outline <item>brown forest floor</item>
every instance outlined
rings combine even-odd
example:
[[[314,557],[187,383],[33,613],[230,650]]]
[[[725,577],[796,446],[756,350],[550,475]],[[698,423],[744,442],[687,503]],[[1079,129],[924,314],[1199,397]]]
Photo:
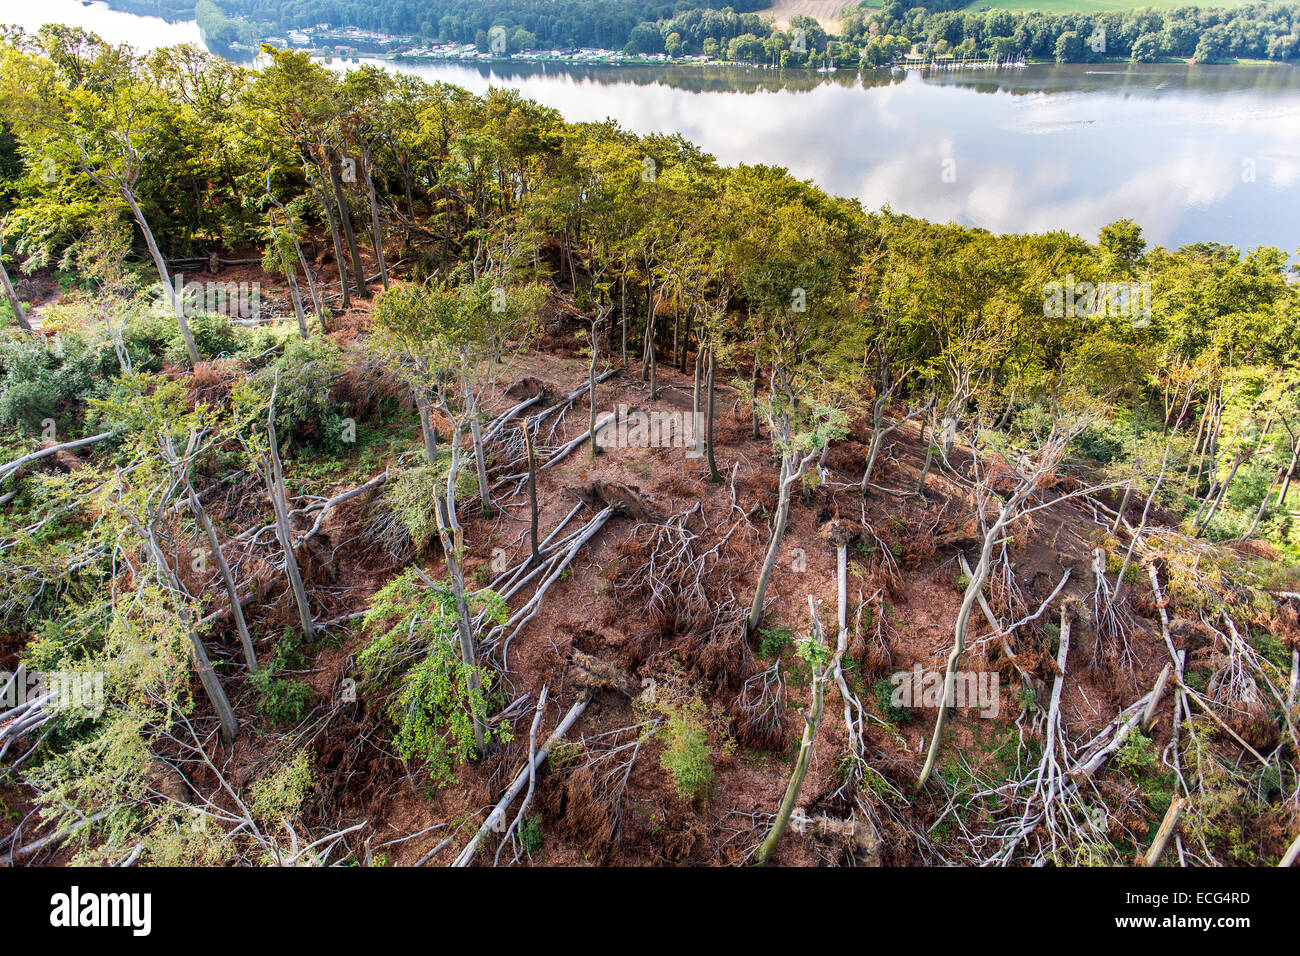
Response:
[[[619,515],[584,548],[509,650],[510,699],[550,686],[551,705],[540,729],[545,735],[581,691],[566,684],[568,662],[575,649],[613,664],[640,681],[697,692],[707,703],[717,778],[711,800],[688,804],[678,798],[660,759],[663,742],[654,738],[642,749],[627,783],[620,842],[596,838],[607,821],[568,777],[542,772],[533,809],[541,815],[542,843],[534,864],[738,863],[752,840],[752,814],[772,813],[780,802],[797,748],[808,688],[790,686],[783,743],[774,754],[730,741],[735,691],[691,633],[669,633],[637,603],[617,596],[615,582],[635,556],[636,518]],[[870,684],[893,671],[943,667],[960,602],[958,550],[973,558],[974,504],[957,480],[932,471],[925,501],[857,492],[871,429],[860,417],[828,454],[829,480],[796,499],[769,592],[765,624],[808,633],[808,594],[822,601],[824,622],[835,620],[835,553],[820,532],[829,519],[870,528],[896,558],[898,576],[884,574],[880,555],[850,548],[850,608],[882,587],[891,631],[883,649],[859,637],[849,649],[864,705],[879,713]],[[495,756],[462,768],[457,784],[434,791],[421,768],[394,758],[376,701],[338,704],[344,680],[359,678],[354,658],[367,639],[357,630],[311,649],[307,676],[319,698],[312,716],[290,735],[292,745],[311,748],[319,782],[306,812],[319,827],[339,828],[367,820],[366,843],[398,865],[415,864],[460,826],[451,843],[425,863],[449,863],[526,759],[529,710],[516,723],[516,739]],[[713,595],[729,593],[747,609],[770,534],[766,515],[775,503],[776,470],[770,441],[750,434],[750,405],[743,394],[720,380],[716,406],[717,463],[726,480],[711,484],[705,462],[674,448],[611,448],[593,459],[584,446],[538,479],[543,536],[599,483],[630,489],[652,519],[665,520],[697,508],[688,523],[706,550],[737,523],[724,551],[725,579],[708,582]],[[1135,587],[1134,671],[1086,667],[1094,638],[1085,618],[1077,623],[1061,711],[1070,739],[1084,738],[1151,687],[1167,656],[1146,587]],[[367,495],[334,510],[302,561],[322,619],[363,610],[374,592],[402,567],[361,533],[374,505]],[[1068,567],[1072,578],[1058,600],[1091,603],[1091,553],[1099,530],[1093,514],[1067,502],[1014,527],[1014,569],[1028,609],[1036,609]],[[1014,673],[998,652],[983,616],[973,615],[964,670],[997,670],[1002,675],[999,716],[989,721],[970,708],[956,709],[944,742],[944,760],[958,756],[996,779],[1002,765],[997,752],[1021,711]],[[563,395],[586,380],[581,319],[559,317],[541,347],[504,368],[494,413],[514,404],[506,389],[528,377]],[[482,519],[475,505],[465,507],[466,573],[471,580],[501,547],[512,565],[528,556],[526,498],[514,494],[493,519]],[[624,404],[643,411],[690,411],[693,377],[661,363],[657,402],[634,364],[597,387],[598,414]],[[918,773],[935,714],[924,708],[902,727],[867,726],[867,744],[880,772],[904,793]],[[836,817],[837,762],[848,746],[839,696],[832,688],[799,804]],[[916,429],[907,424],[887,440],[873,481],[890,488],[915,488],[926,450]],[[568,737],[585,739],[635,723],[633,703],[624,694],[602,689]],[[246,782],[263,773],[285,740],[252,733],[237,740],[227,764],[233,782]],[[813,839],[789,831],[774,858],[779,865],[811,864],[831,858]],[[262,280],[264,308],[288,313],[282,291],[255,267],[223,269],[222,281]],[[329,334],[344,342],[366,333],[368,302],[331,319]],[[884,863],[917,862],[906,831],[882,834]],[[294,616],[288,594],[272,592],[263,622],[290,625]],[[559,436],[575,437],[587,429],[586,397],[569,410]],[[232,660],[238,657],[233,629],[220,625],[212,638]],[[1167,740],[1171,702],[1167,696],[1154,735],[1158,753]],[[444,575],[441,558],[433,548],[417,558],[430,577]],[[240,715],[252,715],[251,692],[236,687],[232,692]],[[383,843],[438,824],[449,824],[380,852]],[[1028,629],[1017,652],[1033,656]],[[1053,662],[1039,659],[1039,673],[1051,677]],[[959,448],[954,465],[962,470],[970,455]],[[11,791],[5,800],[24,812],[25,803]],[[497,849],[488,839],[486,862]]]

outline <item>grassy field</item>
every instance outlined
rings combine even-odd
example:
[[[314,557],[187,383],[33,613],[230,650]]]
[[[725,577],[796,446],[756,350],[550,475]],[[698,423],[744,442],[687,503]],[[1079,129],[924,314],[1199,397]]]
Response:
[[[1053,13],[1079,12],[1086,13],[1132,9],[1143,7],[1165,10],[1189,6],[1228,8],[1242,6],[1252,0],[1201,0],[1197,3],[1190,0],[1134,0],[1130,2],[1123,0],[975,0],[964,9],[974,11],[984,7],[1017,11],[1039,11]]]

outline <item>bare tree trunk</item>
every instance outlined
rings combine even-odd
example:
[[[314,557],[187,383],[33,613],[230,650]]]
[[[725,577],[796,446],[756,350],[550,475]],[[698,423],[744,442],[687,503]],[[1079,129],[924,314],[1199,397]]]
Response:
[[[183,625],[194,652],[196,668],[206,695],[211,703],[220,723],[222,740],[228,745],[232,743],[238,728],[238,723],[229,700],[217,677],[202,641],[186,608],[182,607],[180,613]],[[175,573],[166,560],[163,551],[154,534],[152,526],[142,527],[136,518],[128,513],[127,518],[149,547],[152,558],[165,587],[179,598],[184,599],[184,591]]]
[[[1274,488],[1283,477],[1285,470],[1280,468],[1274,477],[1265,495],[1261,501],[1260,505],[1249,528],[1242,537],[1243,541],[1252,537],[1256,530],[1266,510]]]
[[[964,654],[966,633],[972,609],[982,590],[989,573],[992,550],[1004,527],[1020,504],[1033,489],[1033,481],[1022,479],[1021,486],[1003,506],[997,519],[985,534],[980,557],[967,584],[954,628],[954,644],[945,669],[943,692],[926,760],[916,786],[917,791],[924,788],[933,770],[941,744],[941,739],[949,708],[953,702],[956,671]]]
[[[816,737],[823,711],[826,684],[835,671],[834,662],[829,667],[825,662],[816,664],[816,671],[812,683],[812,699],[807,713],[799,753],[784,796],[776,817],[768,834],[757,853],[756,862],[759,866],[764,866],[774,853],[785,830],[797,801],[811,759],[812,747]],[[813,632],[819,647],[825,649],[825,641],[813,597],[809,595],[809,603]]]
[[[149,225],[142,212],[130,187],[124,183],[119,183],[120,192],[130,208],[133,216],[141,230],[149,253],[172,305],[192,365],[197,365],[201,360],[185,315],[183,299],[174,287],[168,269]]]
[[[535,452],[532,435],[526,421],[523,428],[528,467],[528,489],[530,508],[530,536],[531,552],[529,566],[534,567],[540,562],[539,539],[539,512],[536,488],[536,476],[537,470]]]
[[[706,445],[707,460],[711,482],[720,483],[721,477],[716,463],[715,452],[714,429],[716,395],[715,386],[715,366],[716,362],[714,345],[708,346],[707,363],[708,372],[707,379]]]
[[[759,577],[746,628],[746,635],[752,635],[761,621],[766,591],[788,521],[791,493],[794,484],[802,478],[811,462],[816,458],[817,452],[813,451],[796,461],[788,455],[782,455],[782,469],[777,508],[772,536]]]
[[[871,487],[871,480],[881,447],[885,438],[904,424],[928,410],[928,406],[909,413],[902,419],[883,428],[883,411],[891,393],[887,391],[876,402],[873,411],[873,435],[866,466],[860,488],[862,494],[867,496]]]
[[[263,465],[265,479],[275,516],[275,525],[278,538],[285,556],[287,574],[299,613],[305,639],[310,643],[315,640],[315,627],[293,546],[292,533],[288,517],[283,474],[274,424],[275,410],[275,395],[278,385],[278,379],[272,391],[268,417],[268,453]]]
[[[481,427],[476,410],[470,416],[470,428],[475,450],[476,469],[481,503],[481,513],[485,518],[490,517],[493,513],[485,459],[485,452]]]
[[[626,267],[624,266],[620,273],[620,315],[621,337],[621,359],[623,367],[627,368],[628,360],[627,318],[626,298]]]
[[[289,271],[288,276],[292,298],[299,327],[301,340],[308,341],[310,335],[303,308],[299,286],[295,272]]]
[[[354,284],[357,294],[364,299],[368,294],[365,282],[365,277],[346,196],[342,187],[342,181],[335,163],[331,160],[329,166],[329,173],[344,237],[352,264]]]
[[[259,672],[256,654],[244,616],[241,602],[230,567],[221,549],[219,540],[210,519],[195,493],[191,484],[186,484],[191,509],[202,526],[223,581],[229,599],[232,615],[235,621],[248,668],[251,675]]]
[[[368,147],[362,146],[362,157],[365,171],[371,219],[373,244],[384,290],[389,289],[389,275],[383,248],[384,235],[380,220],[376,194],[373,181],[371,156]]]
[[[934,455],[935,447],[934,442],[935,438],[934,431],[935,423],[932,419],[922,425],[922,439],[925,440],[925,428],[928,424],[930,435],[923,467],[918,483],[916,494],[924,499],[926,486]]]
[[[351,295],[349,290],[346,261],[337,218],[325,187],[320,183],[317,175],[312,174],[309,166],[308,174],[319,203],[324,212],[329,226],[339,274],[342,298],[340,306],[345,310],[351,306]],[[323,165],[320,172],[324,173]]]
[[[1182,812],[1186,804],[1186,799],[1181,795],[1176,795],[1169,807],[1150,848],[1144,860],[1145,866],[1150,867],[1156,865],[1163,853],[1173,833]]]
[[[589,402],[589,438],[590,452],[593,458],[599,454],[596,435],[596,371],[599,355],[599,342],[598,329],[602,316],[598,314],[591,324],[591,341],[592,355],[589,367],[589,380],[588,384]]]
[[[21,327],[29,333],[33,331],[27,316],[17,296],[7,271],[3,263],[3,254],[0,250],[0,280],[3,284],[5,293],[16,319]],[[2,243],[4,222],[0,222],[0,243]]]
[[[312,272],[307,261],[291,217],[286,207],[275,196],[271,189],[270,175],[268,172],[267,185],[267,195],[280,211],[284,218],[286,227],[294,245],[297,258],[307,280],[309,293],[312,302],[313,310],[319,318],[324,330],[324,303],[318,295]],[[307,337],[304,332],[303,338]]]
[[[1231,469],[1221,486],[1218,493],[1205,517],[1204,522],[1200,524],[1194,537],[1201,537],[1208,529],[1216,512],[1223,500],[1241,464],[1246,459],[1242,454],[1234,455],[1234,461]]]
[[[415,399],[420,420],[427,464],[432,465],[436,464],[438,451],[437,446],[438,440],[437,431],[432,422],[432,413],[430,400],[423,386],[417,386],[415,390]]]
[[[1300,439],[1296,440],[1291,460],[1286,472],[1282,487],[1279,492],[1278,505],[1279,508],[1284,508],[1290,485],[1297,466],[1298,460],[1300,460]]]
[[[452,425],[453,431],[449,441],[451,459],[447,478],[445,503],[445,519],[454,543],[459,546],[462,535],[462,530],[458,519],[456,497],[456,485],[461,467],[459,431],[450,407],[444,396],[442,402],[444,411]]]
[[[701,348],[696,351],[693,386],[693,413],[698,421],[701,410],[701,401],[703,374],[703,365],[705,350]]]
[[[1125,492],[1118,508],[1116,518],[1111,530],[1111,535],[1117,535],[1121,527],[1131,498],[1133,487],[1133,483],[1131,480],[1126,486]]]
[[[257,673],[258,667],[255,650],[244,617],[241,600],[229,565],[222,551],[220,542],[210,519],[197,496],[185,465],[180,461],[173,449],[170,438],[164,437],[161,445],[163,454],[178,480],[183,485],[190,508],[203,531],[208,542],[210,551],[217,565],[230,605],[231,613],[235,621],[249,672],[253,674]]]
[[[454,498],[447,502],[435,499],[440,516],[439,529],[457,611],[459,636],[462,662],[466,671],[466,685],[470,701],[476,750],[481,757],[486,753],[486,728],[484,715],[472,703],[481,698],[481,683],[471,627],[471,617],[466,600],[463,574],[459,561],[461,533],[449,513],[449,509],[454,508]],[[449,497],[455,492],[449,492]]]

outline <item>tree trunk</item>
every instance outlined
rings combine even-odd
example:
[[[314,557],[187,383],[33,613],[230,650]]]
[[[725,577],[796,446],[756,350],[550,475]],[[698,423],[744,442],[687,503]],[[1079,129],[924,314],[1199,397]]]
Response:
[[[925,460],[918,484],[916,494],[924,498],[926,485],[934,454],[934,420],[929,420],[928,425],[930,432],[930,439],[927,444]],[[922,430],[922,439],[925,440],[925,428],[927,423],[923,423]]]
[[[476,468],[481,504],[481,514],[486,518],[491,516],[493,512],[485,459],[485,451],[482,436],[481,426],[476,413],[470,415],[470,427],[475,450]]]
[[[351,302],[345,257],[337,219],[325,188],[321,184],[317,175],[312,174],[309,167],[308,175],[326,218],[329,226],[339,274],[342,298],[340,306],[345,310],[350,307]]]
[[[309,293],[314,311],[321,322],[323,331],[325,327],[324,315],[325,311],[324,303],[318,295],[312,271],[309,266],[291,217],[283,203],[279,202],[271,191],[270,186],[270,178],[268,173],[267,194],[280,210],[285,220],[285,225],[294,244],[296,254],[308,284]]]
[[[258,665],[255,651],[243,612],[242,605],[230,567],[221,549],[220,543],[213,525],[187,478],[186,487],[189,503],[192,511],[202,527],[207,538],[211,552],[217,564],[230,603],[231,613],[236,625],[250,675],[258,672]]]
[[[589,380],[588,384],[589,402],[589,436],[590,452],[593,458],[599,454],[596,435],[596,370],[599,354],[598,327],[600,321],[598,317],[591,325],[591,338],[592,356],[589,368]]]
[[[141,230],[149,253],[172,305],[192,366],[201,362],[194,338],[185,316],[183,298],[172,285],[171,277],[151,229],[141,210],[131,189],[124,183],[120,183],[120,192],[130,208],[134,219]]]
[[[341,179],[335,163],[331,160],[329,167],[329,173],[338,209],[344,237],[350,257],[354,274],[354,285],[358,296],[365,298],[368,294],[365,283],[365,278],[346,197],[343,190]]]
[[[812,750],[824,708],[825,685],[834,668],[821,664],[812,681],[812,699],[807,713],[799,753],[786,790],[775,820],[756,857],[758,866],[764,866],[774,853],[785,830],[797,801],[811,758]],[[819,645],[825,646],[822,630],[816,617],[815,606],[810,595],[809,602],[813,618],[813,628]]]
[[[1225,479],[1207,514],[1203,523],[1198,526],[1195,537],[1200,537],[1207,531],[1218,508],[1222,502],[1236,474],[1241,463],[1246,459],[1240,454],[1234,457],[1233,465],[1228,475]]]
[[[537,470],[535,453],[532,435],[526,421],[523,428],[528,467],[528,491],[530,507],[530,536],[531,552],[529,564],[530,568],[540,563],[539,537],[539,512],[536,487],[536,476]]]
[[[1255,516],[1250,526],[1242,538],[1243,541],[1252,537],[1256,530],[1266,510],[1274,488],[1283,477],[1285,469],[1279,469],[1271,483],[1265,495],[1262,500]]]
[[[287,276],[290,284],[292,299],[302,340],[307,341],[310,335],[303,308],[299,286],[295,272],[290,271]]]
[[[444,396],[443,406],[444,412],[452,423],[453,432],[449,439],[450,455],[451,459],[449,467],[446,486],[445,509],[447,526],[455,546],[460,547],[462,530],[458,519],[456,497],[456,485],[461,467],[459,432],[450,407]]]
[[[1285,477],[1281,488],[1279,492],[1278,505],[1279,508],[1284,508],[1290,485],[1300,457],[1300,439],[1296,439],[1295,445],[1290,463],[1286,471]]]
[[[991,552],[1005,525],[1019,505],[1032,489],[1032,482],[1024,481],[1021,487],[1002,508],[996,521],[986,533],[979,560],[967,584],[954,628],[954,644],[945,669],[943,692],[926,760],[916,786],[917,791],[924,788],[935,765],[949,708],[954,698],[955,675],[965,648],[965,637],[972,609],[981,592],[990,570]]]
[[[786,455],[782,455],[782,468],[778,502],[773,533],[756,588],[756,592],[747,621],[746,635],[752,635],[761,621],[766,589],[775,564],[780,545],[787,525],[792,487],[803,475],[817,454],[813,451],[797,462]]]
[[[626,267],[620,272],[620,314],[621,336],[621,358],[623,367],[627,368],[628,360],[627,319],[626,298]]]
[[[1126,485],[1126,489],[1118,509],[1116,518],[1111,530],[1113,536],[1118,534],[1123,522],[1131,497],[1133,486],[1133,482],[1131,481]]]
[[[472,703],[481,697],[481,683],[470,623],[471,618],[465,596],[464,580],[459,561],[459,531],[454,522],[454,515],[449,516],[448,511],[454,504],[454,498],[447,502],[437,501],[437,507],[440,514],[440,533],[457,611],[462,662],[466,670],[466,685],[470,700],[476,750],[481,757],[486,753],[486,729],[484,716]]]
[[[716,391],[715,390],[715,350],[712,344],[708,347],[707,360],[708,373],[707,378],[706,446],[707,461],[710,475],[710,482],[719,483],[721,478],[716,462],[715,453],[714,428]]]
[[[315,640],[315,627],[293,546],[292,531],[289,523],[283,474],[274,424],[275,406],[275,389],[273,389],[268,418],[268,453],[263,465],[265,479],[275,516],[275,526],[278,538],[285,556],[287,574],[299,613],[305,639],[310,643]]]
[[[15,317],[21,328],[30,333],[33,331],[28,318],[17,296],[7,271],[4,266],[2,257],[0,257],[0,280],[3,284],[5,293]]]
[[[238,723],[229,700],[217,677],[202,641],[197,632],[187,609],[182,607],[180,615],[195,656],[195,663],[203,688],[220,722],[223,742],[230,746],[238,729]],[[165,587],[178,597],[184,594],[176,574],[167,562],[161,547],[153,534],[152,525],[148,528],[142,527],[133,515],[128,514],[127,518],[149,547],[153,560]]]
[[[429,398],[423,386],[417,386],[415,390],[415,398],[420,420],[427,465],[436,465],[438,451],[437,446],[438,440],[437,431],[432,422],[431,407]]]
[[[389,275],[383,248],[383,232],[380,220],[379,213],[371,168],[371,156],[368,148],[363,146],[362,155],[365,171],[371,218],[373,243],[380,272],[383,287],[386,291],[389,287]]]

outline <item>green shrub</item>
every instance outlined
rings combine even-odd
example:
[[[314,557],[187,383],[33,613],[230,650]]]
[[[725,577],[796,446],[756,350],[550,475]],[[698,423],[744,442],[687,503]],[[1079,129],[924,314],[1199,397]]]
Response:
[[[142,310],[124,320],[121,332],[121,338],[135,370],[157,372],[162,368],[163,360],[173,340],[179,333],[176,318],[153,310]],[[184,361],[188,360],[182,351]]]
[[[31,433],[41,433],[45,419],[53,419],[60,434],[71,431],[67,419],[89,398],[103,393],[106,384],[102,374],[102,343],[92,341],[81,335],[60,335],[50,343],[27,336],[0,344],[0,363],[3,367],[3,376],[0,380],[0,424],[18,426]]]
[[[873,682],[872,689],[882,713],[889,722],[898,725],[904,725],[910,722],[912,715],[911,710],[905,707],[895,706],[893,700],[894,684],[889,677],[883,677]]]
[[[375,636],[356,659],[371,685],[383,686],[395,681],[396,689],[387,709],[396,726],[395,745],[402,759],[424,759],[435,786],[455,782],[454,771],[475,753],[475,721],[485,719],[495,679],[492,671],[476,667],[480,690],[469,691],[470,668],[462,659],[459,645],[457,612],[450,588],[444,585],[426,586],[412,568],[387,584],[374,598],[363,623]],[[480,592],[472,596],[471,607],[483,609],[489,625],[505,621],[505,604],[492,592]],[[487,730],[486,742],[511,740],[511,726],[506,722]]]
[[[1131,430],[1123,424],[1113,422],[1091,423],[1078,435],[1073,444],[1075,449],[1085,457],[1101,464],[1108,464],[1122,457],[1127,446],[1126,442],[1131,442]]]
[[[531,854],[539,851],[542,847],[543,839],[540,818],[534,814],[527,814],[521,824],[518,831],[520,842],[525,852]]]
[[[240,331],[226,316],[214,313],[203,313],[187,319],[188,324],[195,341],[196,348],[201,358],[208,359],[235,353],[239,348]],[[180,366],[189,365],[188,351],[178,323],[173,318],[173,333],[166,348],[165,357],[170,364]]]
[[[448,472],[450,465],[450,450],[441,451],[436,465],[420,465],[394,472],[384,485],[378,501],[370,532],[373,537],[381,541],[392,556],[403,558],[419,553],[437,540],[437,502],[445,497]],[[457,497],[470,497],[478,491],[473,467],[464,466],[457,477]]]
[[[277,725],[294,725],[301,721],[306,714],[315,693],[307,681],[278,676],[281,672],[300,666],[303,659],[298,647],[300,636],[295,631],[285,633],[258,672],[248,679],[257,695],[256,708],[261,715]]]
[[[760,644],[759,651],[762,656],[772,659],[779,657],[783,650],[793,642],[794,638],[793,632],[786,628],[768,628],[760,630]]]
[[[265,409],[278,376],[279,386],[276,392],[276,420],[277,432],[282,442],[291,437],[333,454],[341,452],[349,446],[345,441],[347,409],[334,401],[331,390],[343,366],[343,350],[335,343],[322,337],[304,341],[299,338],[286,339],[283,352],[275,361],[237,385],[234,394],[237,406],[264,408],[255,427],[264,427]]]
[[[1152,740],[1135,728],[1129,735],[1124,744],[1116,754],[1116,760],[1122,770],[1131,776],[1135,776],[1147,767],[1156,763],[1156,757],[1152,750]]]
[[[316,784],[307,750],[299,750],[283,764],[260,777],[250,788],[249,810],[257,821],[274,829],[281,827],[285,819],[293,819],[298,813],[302,803]]]
[[[711,794],[714,777],[712,754],[707,728],[703,720],[704,706],[701,700],[696,699],[670,704],[662,704],[661,708],[668,718],[668,722],[662,733],[665,744],[660,763],[671,774],[677,795],[683,800],[689,802],[706,798]]]

